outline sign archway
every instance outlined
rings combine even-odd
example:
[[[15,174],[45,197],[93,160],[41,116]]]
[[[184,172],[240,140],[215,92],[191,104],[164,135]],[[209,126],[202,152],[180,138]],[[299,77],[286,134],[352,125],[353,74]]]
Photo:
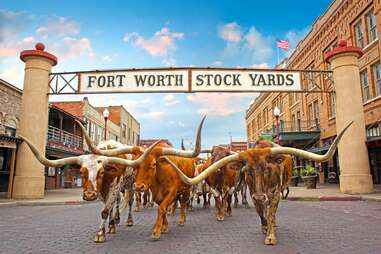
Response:
[[[341,41],[338,48],[326,54],[326,60],[332,65],[332,71],[310,70],[285,70],[276,69],[266,70],[239,68],[172,68],[84,71],[52,73],[51,68],[57,64],[57,57],[45,51],[45,46],[41,43],[36,44],[35,50],[26,50],[21,52],[20,57],[25,63],[25,74],[20,119],[19,133],[31,140],[41,152],[45,154],[45,148],[48,117],[48,95],[81,94],[134,93],[172,93],[217,92],[237,93],[246,92],[266,92],[333,93],[335,88],[337,104],[336,128],[341,131],[349,122],[354,121],[353,125],[342,139],[339,145],[340,174],[340,188],[343,193],[368,193],[373,191],[372,177],[370,173],[366,144],[365,125],[361,95],[358,59],[362,54],[361,49],[347,46],[346,41]],[[21,144],[18,150],[16,172],[13,188],[13,198],[42,198],[44,194],[44,177],[42,165],[38,163],[25,145]],[[313,82],[318,89],[310,91],[302,82]],[[355,150],[357,156],[352,156]]]

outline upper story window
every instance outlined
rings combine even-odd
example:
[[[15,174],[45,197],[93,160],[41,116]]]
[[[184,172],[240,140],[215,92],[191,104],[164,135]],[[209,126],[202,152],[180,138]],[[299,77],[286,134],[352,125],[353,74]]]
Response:
[[[368,101],[371,97],[369,82],[369,80],[367,70],[365,70],[360,73],[361,84],[363,92],[363,100],[364,102]]]
[[[377,29],[376,25],[377,23],[375,15],[371,12],[367,13],[366,16],[367,27],[368,35],[368,43],[370,43],[377,39],[378,37]]]
[[[375,84],[375,88],[376,94],[377,96],[381,95],[381,65],[379,61],[378,63],[374,64],[372,68],[373,68],[373,72]]]
[[[315,87],[315,80],[314,73],[312,72],[308,72],[306,73],[307,89],[309,90],[313,90]],[[307,70],[314,70],[314,64],[310,64],[306,69]]]
[[[330,93],[329,96],[329,117],[335,117],[336,115],[336,94],[334,93]]]
[[[315,100],[313,104],[314,108],[314,118],[313,120],[315,121],[314,125],[319,124],[320,120],[319,119],[319,107],[317,99],[316,102]]]
[[[126,135],[126,126],[123,122],[122,127],[122,135],[125,139]]]
[[[356,46],[362,48],[364,48],[365,44],[364,37],[363,29],[361,20],[355,24],[354,28],[355,32]]]

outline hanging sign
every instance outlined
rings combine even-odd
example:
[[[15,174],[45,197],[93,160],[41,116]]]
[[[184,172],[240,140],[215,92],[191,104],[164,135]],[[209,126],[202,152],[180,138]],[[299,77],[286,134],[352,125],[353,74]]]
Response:
[[[85,72],[79,73],[79,93],[114,93],[165,92],[169,93],[184,92],[238,92],[297,91],[301,91],[301,79],[300,72],[275,70],[265,70],[229,69],[175,68],[173,69],[134,70],[118,71],[107,71]]]

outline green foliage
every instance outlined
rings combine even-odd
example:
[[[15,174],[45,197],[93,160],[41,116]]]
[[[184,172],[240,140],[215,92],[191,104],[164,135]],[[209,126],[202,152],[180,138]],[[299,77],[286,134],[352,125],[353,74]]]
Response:
[[[301,176],[315,176],[317,175],[317,171],[316,170],[312,165],[308,164],[303,168],[301,170]]]
[[[299,176],[299,170],[295,168],[296,169],[293,169],[292,177],[293,176]]]

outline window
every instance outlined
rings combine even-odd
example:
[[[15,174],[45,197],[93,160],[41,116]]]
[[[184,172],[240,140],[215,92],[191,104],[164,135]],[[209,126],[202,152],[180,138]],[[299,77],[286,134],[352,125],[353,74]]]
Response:
[[[306,79],[307,77],[307,86],[308,90],[313,90],[315,87],[315,80],[314,73],[312,72],[307,72]],[[314,70],[314,64],[312,64],[305,69],[307,70]]]
[[[377,23],[375,15],[371,12],[369,12],[366,16],[367,23],[368,35],[368,43],[370,43],[377,39],[378,37],[376,23]]]
[[[354,27],[355,31],[356,46],[362,48],[365,46],[364,38],[363,34],[363,30],[361,21],[357,22],[359,23],[356,23]]]
[[[313,104],[314,108],[314,120],[313,118],[314,122],[315,120],[314,125],[316,124],[319,124],[319,109],[318,102],[316,99],[316,102],[315,100]]]
[[[309,119],[308,123],[308,127],[309,125],[310,127],[313,120],[313,108],[311,102],[308,106],[308,121]]]
[[[292,114],[291,121],[291,128],[293,132],[295,129],[295,127],[297,123],[296,124],[296,119],[295,114]]]
[[[297,122],[297,128],[300,132],[301,126],[301,118],[300,111],[297,111],[297,116],[296,114],[297,120],[296,119]]]
[[[258,131],[261,127],[261,114],[258,114],[257,123],[257,125]]]
[[[377,96],[381,95],[381,66],[380,62],[379,62],[374,65],[373,66],[373,72],[375,83],[375,88],[376,96]]]
[[[126,126],[123,122],[122,127],[122,135],[125,139],[126,135]]]
[[[368,75],[367,70],[360,72],[361,83],[363,92],[363,100],[364,102],[368,101],[371,97],[369,83]]]
[[[329,117],[335,117],[336,113],[336,94],[334,93],[330,93],[329,96]]]

